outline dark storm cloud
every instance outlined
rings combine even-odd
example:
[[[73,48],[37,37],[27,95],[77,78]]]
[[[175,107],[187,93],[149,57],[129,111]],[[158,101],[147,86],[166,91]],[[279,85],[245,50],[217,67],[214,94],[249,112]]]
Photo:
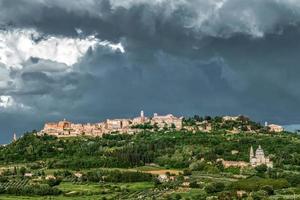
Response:
[[[229,82],[233,78],[224,74],[224,67],[222,62],[217,57],[206,62],[175,57],[161,52],[156,52],[152,55],[146,55],[151,58],[151,62],[145,63],[137,57],[135,52],[132,56],[128,51],[126,55],[120,54],[114,54],[101,50],[94,52],[97,56],[91,55],[78,65],[73,76],[77,74],[80,81],[76,86],[76,90],[69,91],[64,95],[58,90],[55,94],[51,94],[55,99],[59,97],[62,104],[56,105],[58,110],[74,119],[74,112],[77,119],[89,120],[93,121],[103,119],[108,116],[115,117],[119,115],[124,116],[135,114],[140,108],[151,113],[157,110],[164,112],[173,112],[180,114],[186,110],[193,113],[193,109],[199,105],[204,107],[204,102],[213,98],[214,93],[218,93],[225,100],[232,99],[235,89],[230,86]],[[67,104],[72,98],[72,106]],[[82,113],[86,114],[82,116],[76,116]],[[78,97],[78,91],[82,92]],[[30,105],[30,99],[27,103]],[[66,77],[70,77],[69,73]]]
[[[284,124],[300,122],[298,117],[300,97],[298,75],[300,71],[299,65],[300,33],[299,29],[300,15],[300,3],[292,0],[252,0],[248,1],[238,0],[147,1],[143,0],[129,1],[105,0],[101,1],[85,0],[72,1],[48,0],[31,1],[25,0],[0,0],[0,20],[3,29],[14,29],[33,28],[47,36],[72,37],[84,37],[94,33],[99,40],[108,40],[116,43],[121,42],[125,49],[125,53],[112,51],[105,47],[99,47],[95,50],[90,49],[80,61],[71,67],[62,63],[36,58],[32,58],[22,64],[23,69],[13,70],[0,66],[0,94],[13,96],[15,103],[28,106],[21,113],[13,109],[1,109],[0,120],[6,125],[1,127],[2,131],[9,132],[13,130],[21,131],[41,128],[42,123],[46,120],[57,120],[66,117],[75,121],[99,121],[108,117],[126,117],[135,115],[139,110],[144,109],[146,113],[159,112],[165,113],[172,112],[179,115],[199,115],[246,114],[260,121],[266,120]],[[18,121],[18,127],[6,122]],[[34,40],[44,40],[42,36]],[[21,120],[25,116],[26,120]],[[77,32],[81,29],[82,33]]]

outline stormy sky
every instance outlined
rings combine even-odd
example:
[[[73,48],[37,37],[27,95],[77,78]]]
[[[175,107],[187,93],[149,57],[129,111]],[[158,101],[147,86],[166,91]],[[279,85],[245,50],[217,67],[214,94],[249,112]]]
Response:
[[[148,116],[156,112],[163,114],[172,113],[176,115],[191,116],[195,114],[203,115],[231,115],[244,114],[256,120],[282,124],[294,124],[300,121],[300,4],[300,0],[134,0],[0,0],[0,143],[5,143],[11,140],[13,131],[20,135],[26,131],[39,130],[45,121],[56,121],[64,118],[76,122],[97,122],[107,118],[130,117],[137,115],[142,108]]]

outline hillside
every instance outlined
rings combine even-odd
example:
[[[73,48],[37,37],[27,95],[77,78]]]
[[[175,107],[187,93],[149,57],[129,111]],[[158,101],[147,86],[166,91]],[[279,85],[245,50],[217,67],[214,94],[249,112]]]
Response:
[[[58,138],[46,135],[38,136],[34,133],[27,133],[15,142],[0,148],[0,161],[2,172],[0,179],[0,199],[13,198],[17,195],[21,199],[29,196],[33,199],[38,199],[42,196],[52,195],[54,199],[135,199],[141,198],[148,199],[204,199],[211,196],[221,199],[236,199],[248,196],[255,199],[272,198],[286,198],[295,193],[300,197],[300,136],[286,133],[272,133],[256,123],[249,120],[224,122],[218,118],[208,119],[213,128],[209,132],[199,131],[196,118],[184,119],[184,127],[180,132],[171,128],[159,130],[153,130],[146,127],[140,134],[107,134],[102,137],[90,137],[84,136],[64,138]],[[269,156],[275,167],[269,169],[264,165],[253,167],[249,165],[242,167],[234,166],[228,167],[221,161],[238,161],[249,164],[249,154],[251,145],[255,150],[261,144],[265,154]],[[234,129],[240,130],[239,133],[230,133]]]

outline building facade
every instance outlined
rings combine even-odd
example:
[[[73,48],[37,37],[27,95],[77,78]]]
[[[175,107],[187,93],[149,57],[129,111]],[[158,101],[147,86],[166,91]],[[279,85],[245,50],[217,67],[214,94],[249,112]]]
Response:
[[[46,123],[43,128],[38,134],[43,135],[41,134],[46,134],[55,136],[60,137],[67,137],[84,135],[91,136],[101,136],[104,134],[109,134],[115,132],[132,134],[141,131],[133,126],[147,123],[154,124],[161,128],[165,128],[163,127],[171,128],[173,127],[178,130],[182,128],[182,117],[180,118],[174,116],[170,114],[163,116],[159,116],[156,114],[154,114],[153,118],[148,118],[144,116],[144,112],[142,110],[139,116],[132,119],[108,119],[103,122],[98,123],[76,124],[70,122],[65,119],[56,123]]]
[[[250,156],[249,154],[250,159],[250,163],[252,167],[254,167],[265,164],[266,166],[271,168],[273,167],[273,163],[268,156],[265,156],[264,152],[260,145],[259,146],[256,150],[254,155],[253,147],[251,145],[250,152]]]
[[[172,128],[172,127],[178,130],[182,129],[182,119],[184,118],[180,117],[181,118],[176,117],[171,114],[165,115],[159,115],[156,113],[154,113],[153,118],[151,120],[151,124],[154,125],[158,126],[160,128],[164,128],[164,127],[168,128]]]
[[[285,131],[284,130],[284,128],[282,126],[274,124],[271,124],[266,127],[268,127],[270,132],[274,132],[277,133]]]

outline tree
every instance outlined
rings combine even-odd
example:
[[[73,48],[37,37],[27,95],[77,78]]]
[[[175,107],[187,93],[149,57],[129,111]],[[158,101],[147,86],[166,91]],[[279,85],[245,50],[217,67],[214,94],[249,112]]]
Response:
[[[223,170],[225,169],[223,163],[220,161],[219,160],[216,164],[217,168],[221,171],[225,171]]]
[[[17,169],[15,165],[13,169],[13,174],[16,175],[17,175]]]
[[[161,183],[158,178],[154,178],[153,180],[154,184],[154,187],[157,187],[161,185]]]
[[[171,126],[172,129],[175,129],[176,127],[174,123],[172,123]]]
[[[189,186],[191,187],[189,188],[199,188],[199,183],[198,185],[197,181],[191,181]]]
[[[210,116],[206,116],[205,115],[204,120],[209,121],[212,119]]]
[[[223,191],[225,187],[224,183],[220,182],[214,182],[210,184],[205,187],[205,191],[208,193],[214,193]]]
[[[59,178],[51,178],[47,180],[47,184],[52,187],[55,186],[59,185],[60,184],[62,180]]]
[[[186,176],[192,175],[192,173],[190,169],[184,169],[183,171],[183,175]]]
[[[300,185],[300,174],[290,174],[292,175],[288,175],[287,179],[290,184],[291,184],[291,186],[295,187]]]
[[[221,118],[223,117],[218,116],[217,115],[214,119],[215,122],[220,123],[221,123],[223,119]]]
[[[257,170],[257,175],[262,177],[263,175],[264,177],[264,173],[267,171],[268,167],[264,164],[260,165],[255,167],[256,172]]]
[[[268,195],[273,195],[274,194],[274,190],[272,186],[268,185],[266,185],[262,187],[262,190],[266,191]]]
[[[1,175],[0,178],[0,183],[4,183],[9,181],[8,177],[6,176]]]
[[[203,171],[204,170],[206,165],[205,162],[199,161],[198,161],[191,163],[189,166],[189,168],[193,171]]]
[[[26,173],[26,168],[25,167],[21,167],[19,170],[20,174],[23,175]]]
[[[175,200],[180,200],[181,199],[181,195],[180,194],[176,194],[175,196]]]
[[[194,117],[193,117],[195,121],[201,122],[202,120],[203,122],[203,118],[198,115],[194,115]]]
[[[218,195],[218,200],[232,200],[235,195],[231,192],[223,192]]]

